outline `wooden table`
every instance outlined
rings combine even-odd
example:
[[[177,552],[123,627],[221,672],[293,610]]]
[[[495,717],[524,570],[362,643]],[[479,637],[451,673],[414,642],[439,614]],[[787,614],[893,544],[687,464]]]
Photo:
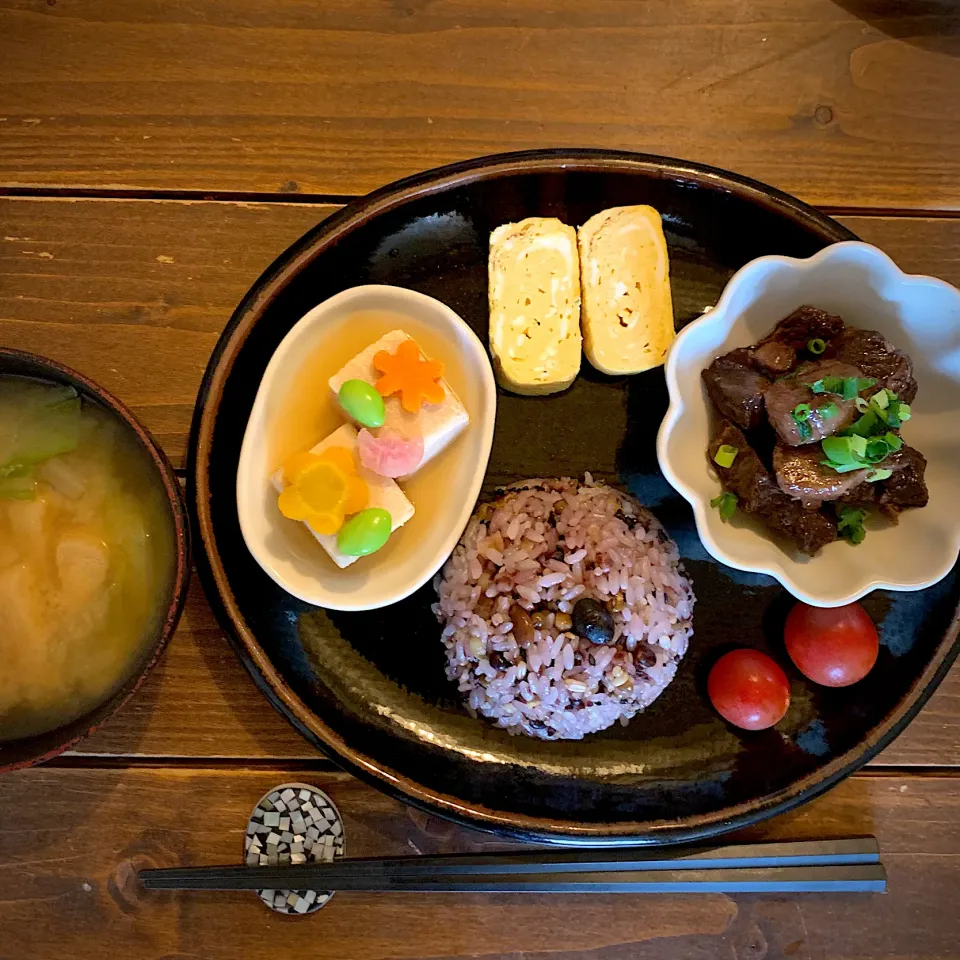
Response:
[[[589,145],[657,152],[711,163],[762,179],[818,205],[888,251],[903,268],[960,281],[960,11],[954,0],[894,4],[885,0],[460,0],[0,0],[0,342],[49,355],[80,369],[126,400],[181,466],[195,395],[207,358],[234,306],[262,269],[292,241],[350,197],[429,166],[485,153],[538,146]],[[865,770],[801,810],[750,831],[750,836],[783,838],[875,832],[890,872],[886,897],[591,897],[339,895],[312,920],[278,918],[248,895],[146,896],[132,882],[136,865],[236,860],[246,813],[265,787],[303,778],[327,790],[344,811],[352,855],[392,854],[488,848],[492,839],[416,813],[348,777],[311,749],[259,696],[232,654],[197,585],[162,666],[125,711],[73,755],[0,782],[0,958],[229,958],[302,956],[356,959],[553,956],[560,958],[942,958],[960,954],[960,670],[956,668],[909,730]]]

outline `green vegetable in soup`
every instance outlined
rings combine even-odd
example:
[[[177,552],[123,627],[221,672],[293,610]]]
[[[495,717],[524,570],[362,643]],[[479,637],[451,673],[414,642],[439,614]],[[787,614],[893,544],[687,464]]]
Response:
[[[25,469],[58,455],[75,450],[79,440],[81,400],[73,387],[27,381],[13,386],[8,382],[0,382],[0,402],[4,415],[0,423],[0,478],[24,474]]]
[[[32,500],[36,497],[37,481],[29,476],[8,476],[0,480],[0,499],[17,500]]]

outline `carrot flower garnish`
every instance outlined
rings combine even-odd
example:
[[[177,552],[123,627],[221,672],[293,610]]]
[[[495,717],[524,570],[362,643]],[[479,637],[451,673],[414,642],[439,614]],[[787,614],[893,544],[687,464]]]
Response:
[[[384,375],[374,384],[377,391],[384,397],[400,392],[402,408],[410,413],[416,413],[424,403],[439,404],[444,400],[445,392],[439,381],[444,374],[444,365],[441,361],[422,359],[418,346],[411,338],[400,344],[393,355],[386,351],[380,351],[373,358],[374,367]]]

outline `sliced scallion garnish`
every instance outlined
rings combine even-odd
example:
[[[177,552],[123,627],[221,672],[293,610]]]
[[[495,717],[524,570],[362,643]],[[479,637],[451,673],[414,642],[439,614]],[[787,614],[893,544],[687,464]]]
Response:
[[[793,411],[793,416],[796,421],[806,421],[809,417],[812,411],[810,405],[802,403],[796,406]]]
[[[856,435],[866,437],[872,436],[881,430],[886,429],[886,424],[883,423],[874,411],[870,410],[861,417],[852,425],[841,432],[841,435],[848,436]]]
[[[829,401],[817,408],[817,412],[822,419],[829,419],[837,416],[839,412],[837,405],[833,401]]]
[[[877,381],[873,378],[827,376],[806,385],[816,394],[829,393],[839,396],[845,400],[854,400],[860,392],[875,385]]]
[[[880,437],[875,437],[868,440],[863,460],[870,464],[874,464],[882,462],[890,454],[890,448],[884,438]]]
[[[864,414],[868,412],[870,408],[867,400],[858,396],[855,399],[855,406],[858,412]]]
[[[731,445],[723,444],[718,449],[714,457],[714,462],[723,468],[727,468],[731,467],[737,456],[739,451],[737,447]]]
[[[872,483],[888,479],[892,474],[893,470],[886,468],[877,468],[873,470],[864,478],[866,482]]]
[[[866,531],[863,526],[863,522],[867,515],[864,509],[848,506],[840,506],[837,511],[838,523],[838,532],[853,544],[858,544],[864,541]]]
[[[815,355],[820,355],[824,353],[826,349],[826,341],[820,338],[813,338],[807,342],[807,348],[809,352]]]
[[[867,438],[855,435],[847,437],[832,436],[824,438],[822,442],[822,450],[829,460],[838,464],[861,463],[867,448]]]
[[[811,383],[807,384],[814,394],[830,393],[838,395],[842,395],[843,387],[843,378],[835,376],[827,376]]]
[[[721,519],[725,521],[731,518],[736,510],[738,502],[737,496],[729,491],[725,491],[710,501],[711,506],[717,508]]]

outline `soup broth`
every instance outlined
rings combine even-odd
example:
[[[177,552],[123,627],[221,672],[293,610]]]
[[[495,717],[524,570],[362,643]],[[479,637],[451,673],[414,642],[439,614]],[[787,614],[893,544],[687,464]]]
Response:
[[[12,376],[0,376],[0,741],[38,734],[69,723],[109,698],[138,667],[165,615],[175,571],[175,543],[166,491],[152,461],[126,427],[108,411],[79,398],[71,388]]]

